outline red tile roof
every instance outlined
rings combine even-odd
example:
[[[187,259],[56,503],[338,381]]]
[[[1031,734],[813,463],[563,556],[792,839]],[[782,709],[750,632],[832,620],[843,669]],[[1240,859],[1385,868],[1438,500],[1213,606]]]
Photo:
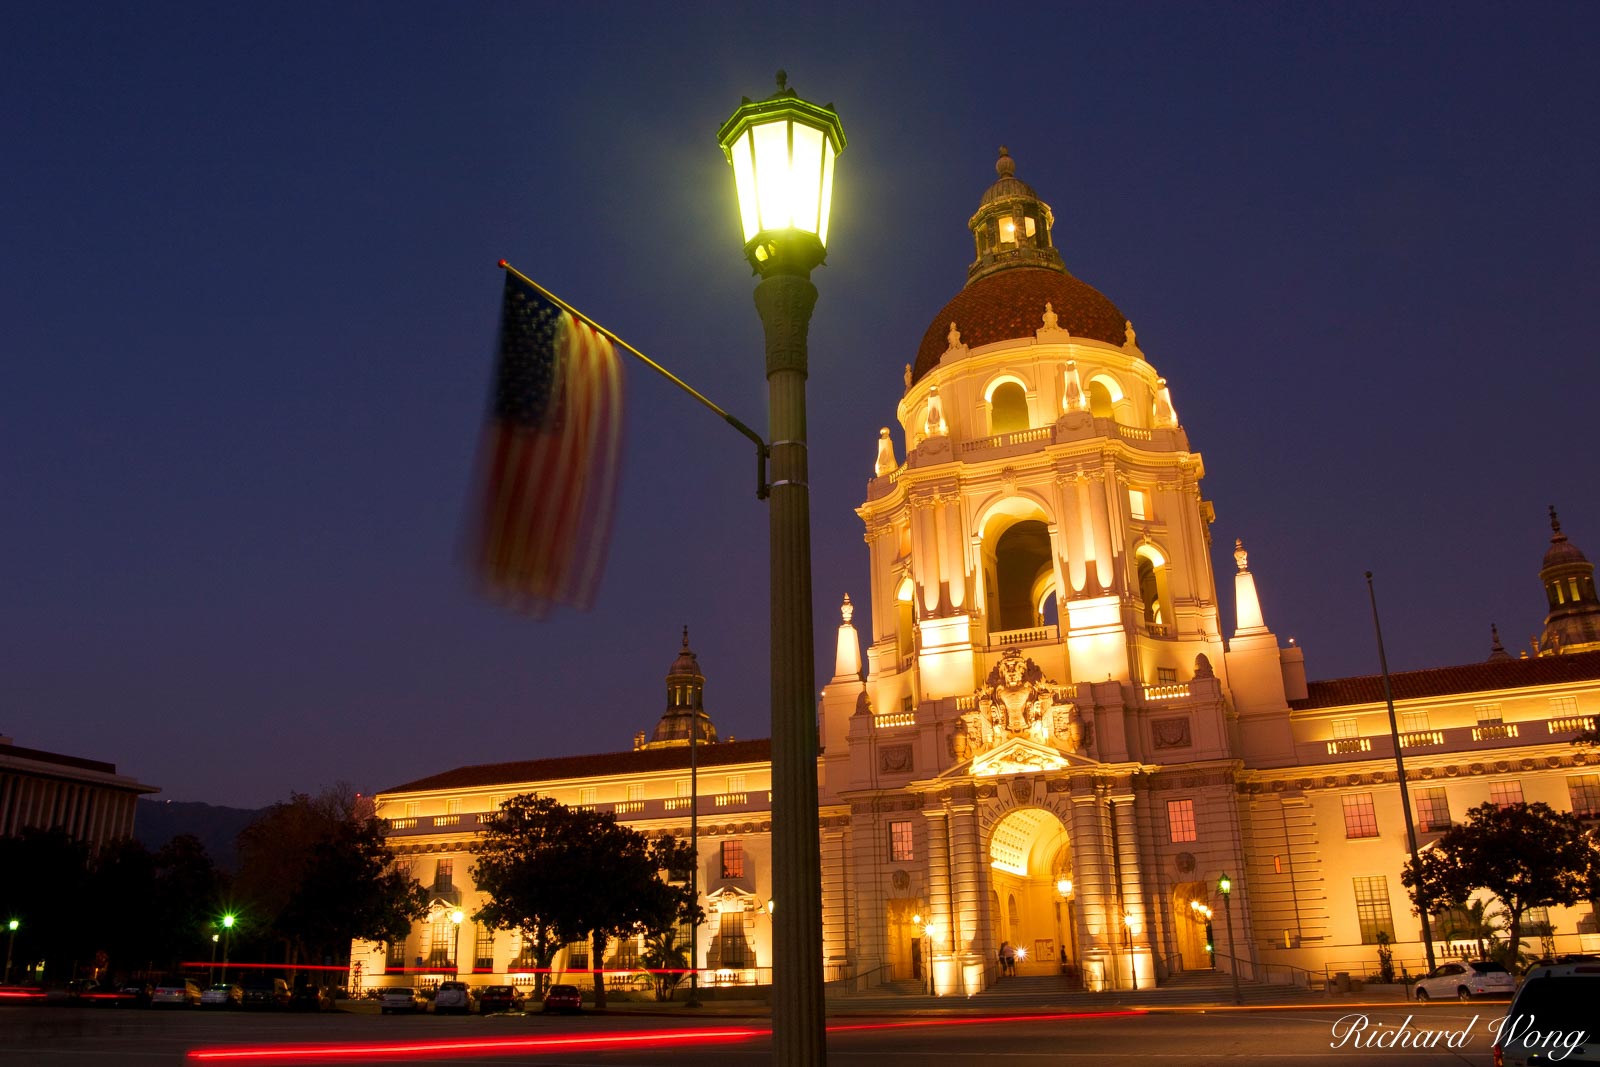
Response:
[[[914,381],[935,367],[948,347],[950,323],[955,322],[963,344],[970,348],[1005,340],[1033,337],[1043,324],[1044,305],[1049,301],[1061,327],[1072,334],[1120,346],[1126,341],[1125,316],[1108,298],[1086,283],[1059,269],[1020,266],[998,271],[971,282],[949,302],[933,320],[920,344],[913,370]]]
[[[383,790],[381,794],[405,792],[474,788],[505,784],[554,781],[609,775],[623,775],[689,768],[688,746],[673,747],[468,766],[455,769]],[[701,744],[696,747],[696,760],[700,768],[770,761],[770,743],[768,739]]]
[[[1390,675],[1393,696],[1397,701],[1475,692],[1486,692],[1600,679],[1600,651],[1537,658],[1491,661],[1448,667],[1394,673]],[[1308,699],[1289,702],[1294,709],[1314,709],[1380,702],[1384,700],[1382,675],[1369,675],[1308,683]]]

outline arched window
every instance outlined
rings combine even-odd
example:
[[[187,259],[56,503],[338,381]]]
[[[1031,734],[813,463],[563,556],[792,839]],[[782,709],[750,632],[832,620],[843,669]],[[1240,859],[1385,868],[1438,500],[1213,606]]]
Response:
[[[1152,544],[1141,544],[1136,551],[1136,570],[1139,598],[1143,606],[1143,620],[1148,631],[1154,636],[1170,636],[1174,622],[1168,578],[1168,567],[1164,555]]]
[[[1088,397],[1091,414],[1097,418],[1114,418],[1113,401],[1109,391],[1104,383],[1095,379],[1088,384]]]
[[[1014,523],[1004,530],[995,543],[993,581],[988,588],[991,629],[1002,630],[1025,629],[1041,625],[1039,606],[1042,596],[1040,590],[1047,585],[1053,589],[1053,574],[1049,534],[1045,523],[1035,518]]]
[[[1029,429],[1030,424],[1026,394],[1022,386],[1014,382],[1005,382],[994,389],[990,397],[990,430],[992,434],[1000,434]]]
[[[902,582],[897,591],[896,598],[897,644],[899,655],[903,659],[914,652],[914,612],[913,608],[914,584],[908,575]]]

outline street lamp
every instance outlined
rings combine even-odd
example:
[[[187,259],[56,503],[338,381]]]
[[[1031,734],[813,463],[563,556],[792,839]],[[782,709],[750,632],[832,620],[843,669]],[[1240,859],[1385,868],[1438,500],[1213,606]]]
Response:
[[[1061,899],[1057,903],[1058,925],[1063,922],[1066,927],[1068,944],[1062,946],[1063,956],[1060,969],[1063,975],[1069,974],[1069,967],[1076,970],[1078,966],[1076,939],[1076,925],[1072,907],[1074,892],[1074,884],[1071,878],[1060,878],[1056,884],[1056,891]],[[1070,944],[1070,958],[1066,953]],[[1064,919],[1060,918],[1065,911]],[[1081,970],[1079,974],[1081,980]]]
[[[1124,912],[1123,923],[1125,927],[1130,969],[1130,977],[1133,991],[1138,991],[1137,962],[1133,939],[1139,930],[1139,923],[1133,914]]]
[[[225,982],[231,944],[231,931],[236,921],[236,915],[229,913],[223,916],[221,921],[224,928],[223,951],[223,961],[220,979]]]
[[[8,935],[6,959],[4,973],[4,983],[9,984],[12,965],[15,935],[20,925],[19,919],[11,918],[7,923]]]
[[[773,1062],[781,1067],[808,1067],[826,1062],[822,962],[820,854],[816,780],[817,732],[811,696],[814,676],[806,423],[807,332],[817,293],[808,276],[825,259],[835,159],[846,142],[835,110],[807,102],[786,86],[786,74],[778,72],[776,94],[758,102],[746,98],[719,131],[718,140],[734,173],[746,256],[761,279],[753,294],[764,329],[769,396],[771,615],[771,720],[773,891],[786,900],[785,920],[774,923]]]
[[[216,971],[216,963],[217,947],[221,936],[214,932],[211,936],[212,946],[210,964],[208,971],[209,977],[209,981],[214,982],[217,980]]]
[[[454,929],[454,936],[452,958],[453,980],[459,977],[459,940],[460,928],[465,916],[463,910],[457,909],[451,912],[449,917]]]
[[[1231,915],[1231,899],[1232,881],[1224,872],[1218,880],[1218,890],[1222,896],[1225,908],[1225,924],[1227,928],[1230,966],[1235,1003],[1242,1004],[1238,972],[1239,961],[1236,955]]]

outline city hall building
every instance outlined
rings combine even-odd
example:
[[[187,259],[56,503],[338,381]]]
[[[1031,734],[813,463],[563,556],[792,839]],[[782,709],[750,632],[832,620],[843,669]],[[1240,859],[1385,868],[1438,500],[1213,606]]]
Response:
[[[1170,389],[1121,309],[1066,269],[1052,239],[1052,213],[1002,151],[994,181],[968,223],[976,246],[965,287],[935,315],[905,369],[895,434],[885,427],[859,515],[867,542],[871,632],[859,633],[845,598],[832,677],[819,703],[819,766],[825,977],[867,985],[928,980],[939,995],[970,995],[997,981],[1000,946],[1017,949],[1017,969],[1097,990],[1146,987],[1209,966],[1208,921],[1220,966],[1252,979],[1307,981],[1329,970],[1374,971],[1382,935],[1414,970],[1422,956],[1420,925],[1399,878],[1408,847],[1381,677],[1308,681],[1303,651],[1270,629],[1245,545],[1233,541],[1234,619],[1221,616],[1203,459],[1187,437]],[[705,680],[686,635],[666,678],[666,712],[628,751],[457,768],[378,794],[399,862],[430,889],[434,909],[403,944],[355,946],[354,962],[372,982],[412,983],[420,966],[515,981],[532,966],[515,933],[476,926],[471,847],[481,816],[524,791],[611,813],[644,832],[690,836],[690,806],[697,801],[702,923],[693,954],[706,982],[766,983],[771,963],[770,771],[766,741],[720,739],[703,701]],[[1600,757],[1571,743],[1600,710],[1600,613],[1590,564],[1552,517],[1550,544],[1539,573],[1549,608],[1538,646],[1514,657],[1494,638],[1487,660],[1393,675],[1393,694],[1417,831],[1424,846],[1479,803],[1533,801],[1600,817]],[[1535,916],[1561,951],[1600,948],[1590,905]],[[604,967],[635,967],[641,946],[623,941]],[[587,947],[575,943],[555,966],[588,969]],[[1455,929],[1437,922],[1436,950],[1448,955]],[[690,782],[689,732],[696,731],[697,789]]]

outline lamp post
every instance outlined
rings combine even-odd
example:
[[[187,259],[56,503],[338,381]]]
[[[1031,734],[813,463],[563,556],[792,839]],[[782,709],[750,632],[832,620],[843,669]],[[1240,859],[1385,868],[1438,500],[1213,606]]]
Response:
[[[231,944],[231,931],[236,921],[236,915],[229,913],[223,916],[221,921],[224,929],[223,946],[223,961],[221,975],[221,980],[225,982]]]
[[[931,921],[924,923],[921,914],[913,914],[912,923],[921,929],[923,935],[922,968],[927,993],[930,997],[936,995],[934,985],[932,965],[932,954],[934,925]]]
[[[464,919],[464,912],[459,909],[451,911],[450,920],[454,928],[452,959],[452,980],[459,978],[459,938],[461,925]]]
[[[1232,881],[1224,872],[1219,879],[1217,888],[1223,898],[1228,939],[1228,948],[1235,1004],[1242,1004],[1242,995],[1240,989],[1238,970],[1238,959],[1236,955],[1231,915],[1231,899]]]
[[[835,158],[846,142],[834,109],[807,102],[786,86],[786,74],[778,72],[776,94],[762,101],[744,100],[719,131],[718,140],[734,173],[746,256],[760,279],[754,297],[764,328],[769,395],[771,615],[771,718],[773,891],[785,899],[785,919],[774,922],[773,1062],[780,1067],[808,1067],[826,1062],[822,966],[820,853],[816,782],[817,732],[812,696],[814,674],[806,423],[807,332],[817,293],[808,276],[825,258]]]
[[[214,983],[217,979],[216,972],[216,959],[218,943],[220,939],[220,935],[214,932],[211,936],[212,947],[211,952],[210,966],[208,970],[209,980]]]
[[[1056,888],[1061,900],[1058,906],[1065,910],[1064,920],[1067,930],[1068,945],[1070,946],[1070,965],[1068,959],[1064,957],[1061,970],[1063,974],[1067,974],[1069,966],[1078,973],[1081,988],[1081,970],[1077,959],[1076,926],[1072,904],[1074,895],[1074,883],[1069,877],[1057,880]],[[1062,946],[1064,950],[1069,946]]]
[[[8,935],[6,959],[4,973],[4,983],[9,984],[12,965],[14,941],[20,922],[18,918],[12,918],[7,922]]]
[[[1138,929],[1138,920],[1130,913],[1125,913],[1123,919],[1130,969],[1130,978],[1133,991],[1138,991],[1138,984],[1136,958],[1133,939]]]

